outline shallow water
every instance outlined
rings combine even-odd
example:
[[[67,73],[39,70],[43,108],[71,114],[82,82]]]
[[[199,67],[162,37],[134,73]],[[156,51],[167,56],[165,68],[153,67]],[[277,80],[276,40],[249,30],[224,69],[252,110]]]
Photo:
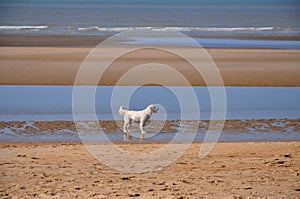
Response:
[[[72,86],[0,86],[0,116],[1,126],[0,130],[1,142],[81,142],[73,122],[72,107]],[[224,129],[219,141],[224,142],[246,142],[253,141],[257,142],[274,141],[291,141],[300,140],[299,122],[300,114],[300,88],[296,87],[225,87],[227,111],[225,119],[230,121]],[[181,118],[195,118],[196,113],[194,107],[185,106],[185,111],[181,111],[179,102],[175,94],[184,91],[188,87],[171,87],[149,86],[147,87],[139,87],[132,95],[127,105],[131,109],[137,110],[142,109],[151,103],[159,104],[160,111],[152,116],[152,120],[160,123],[164,119],[171,120],[168,132],[162,129],[153,122],[146,128],[147,132],[143,140],[139,139],[140,134],[138,127],[133,127],[132,138],[126,142],[170,142],[178,130]],[[125,99],[119,100],[111,104],[111,100],[115,86],[97,86],[95,96],[95,108],[98,120],[110,120],[117,119],[116,124],[111,123],[103,130],[105,134],[97,132],[87,133],[81,133],[85,141],[98,142],[107,142],[106,135],[111,142],[124,142],[123,135],[118,126],[123,118],[118,113],[118,108]],[[199,104],[200,116],[197,120],[201,120],[193,142],[199,142],[203,141],[211,116],[211,97],[207,87],[192,87]],[[94,129],[95,121],[82,121],[79,125],[88,130]],[[131,91],[133,87],[126,86],[117,88],[126,93]],[[88,108],[83,104],[81,110],[89,115]],[[86,86],[81,88],[89,90],[93,87]],[[189,98],[185,97],[185,103],[189,104]],[[185,142],[184,138],[178,142]]]
[[[10,134],[9,132],[1,133],[1,137],[0,142],[26,142],[24,143],[33,142],[82,142],[82,138],[85,143],[103,143],[112,142],[117,143],[121,142],[142,143],[153,143],[155,142],[168,143],[173,140],[176,135],[176,132],[147,132],[144,139],[140,138],[140,132],[133,132],[131,137],[129,139],[125,139],[121,131],[120,130],[103,134],[81,134],[79,138],[77,132],[66,131],[62,130],[55,133],[51,133],[47,132],[31,134],[21,132],[17,134]],[[290,141],[300,141],[300,132],[257,132],[223,132],[217,142],[267,142]],[[195,137],[193,142],[203,142],[206,132],[198,132]],[[185,139],[181,139],[176,142],[186,143],[187,141]]]
[[[234,48],[261,48],[282,49],[300,49],[300,41],[294,40],[269,40],[247,39],[241,39],[219,38],[198,38],[196,37],[192,39],[203,47],[214,48],[229,48],[227,47]],[[189,45],[184,38],[168,37],[161,38],[153,37],[136,37],[128,39],[131,41],[122,42],[126,44],[149,45],[165,45],[182,46],[189,47]]]
[[[72,109],[72,86],[0,86],[0,121],[63,120],[73,120]],[[227,111],[225,119],[259,119],[282,118],[300,118],[300,87],[225,87]],[[113,119],[122,120],[122,118],[118,113],[119,106],[124,105],[134,110],[143,109],[149,104],[160,104],[161,110],[152,116],[155,121],[165,117],[169,120],[181,119],[182,114],[186,119],[193,118],[196,114],[194,107],[187,107],[184,112],[180,108],[180,103],[172,91],[175,93],[186,89],[186,87],[171,87],[151,86],[138,88],[133,94],[127,105],[122,102],[129,99],[120,99],[111,104],[112,94],[115,88],[114,86],[98,86],[95,95],[95,108],[98,120],[111,120]],[[211,119],[211,99],[207,87],[192,87],[199,103],[200,115],[199,120]],[[121,88],[122,92],[130,91],[134,87],[125,86]],[[81,110],[86,111],[84,103]],[[85,89],[91,89],[87,85]],[[189,98],[186,98],[188,104]]]

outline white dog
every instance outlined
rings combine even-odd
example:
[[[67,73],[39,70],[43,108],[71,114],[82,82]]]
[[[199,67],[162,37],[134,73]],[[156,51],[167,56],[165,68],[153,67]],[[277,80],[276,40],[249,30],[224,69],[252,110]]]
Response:
[[[124,106],[121,106],[119,109],[119,113],[122,115],[124,115],[124,125],[123,127],[124,133],[129,134],[130,132],[129,127],[131,126],[132,122],[136,122],[139,123],[141,132],[141,138],[142,138],[145,132],[143,128],[148,120],[149,120],[152,114],[152,113],[156,113],[158,110],[158,108],[154,105],[149,105],[148,107],[143,110],[138,111],[126,110]]]

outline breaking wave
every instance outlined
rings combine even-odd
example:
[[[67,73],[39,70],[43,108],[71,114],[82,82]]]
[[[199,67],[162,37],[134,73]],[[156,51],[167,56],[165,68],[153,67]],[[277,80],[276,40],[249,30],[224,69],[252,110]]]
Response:
[[[153,26],[145,27],[130,26],[128,27],[103,27],[95,25],[95,26],[78,27],[76,26],[58,27],[51,25],[23,25],[21,26],[7,25],[0,26],[0,30],[5,31],[22,31],[22,30],[26,31],[30,30],[47,31],[47,30],[51,31],[56,30],[60,32],[77,32],[120,32],[130,30],[136,30],[147,29],[161,31],[168,31],[191,32],[219,32],[223,33],[228,32],[257,32],[255,33],[266,31],[272,32],[273,31],[286,32],[295,31],[299,31],[299,28],[279,27],[271,27],[273,26],[267,27],[170,27],[151,27]]]
[[[43,25],[35,26],[31,25],[19,26],[14,26],[6,25],[4,26],[0,26],[0,30],[15,30],[30,29],[47,29],[48,27],[47,25]]]

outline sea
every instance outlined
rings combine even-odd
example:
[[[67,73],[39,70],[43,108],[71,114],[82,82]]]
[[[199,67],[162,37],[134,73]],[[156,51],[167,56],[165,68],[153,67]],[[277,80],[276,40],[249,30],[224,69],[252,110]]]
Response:
[[[260,48],[277,48],[300,49],[300,2],[291,0],[243,1],[221,1],[215,0],[211,1],[205,0],[200,1],[190,0],[186,1],[178,0],[171,1],[169,0],[155,1],[115,0],[111,1],[105,0],[97,1],[93,0],[85,1],[56,0],[52,1],[36,0],[0,0],[0,35],[112,35],[123,31],[144,29],[166,31],[178,31],[197,39],[198,43],[205,47],[237,47]]]

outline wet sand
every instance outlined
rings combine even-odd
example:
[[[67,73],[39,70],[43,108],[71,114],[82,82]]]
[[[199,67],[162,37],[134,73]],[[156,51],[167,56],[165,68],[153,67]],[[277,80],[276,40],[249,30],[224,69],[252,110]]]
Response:
[[[104,40],[108,38],[113,35],[108,34],[102,35],[42,35],[35,35],[32,33],[29,35],[0,35],[0,46],[11,47],[54,47],[90,47],[90,48],[94,47]],[[295,41],[300,40],[300,35],[291,35],[287,36],[287,35],[282,36],[278,35],[237,35],[233,36],[229,35],[224,35],[220,36],[216,35],[198,35],[193,34],[191,35],[187,35],[193,38],[220,38],[241,39],[264,40],[274,40],[285,41],[290,40]]]
[[[114,170],[93,158],[81,144],[56,143],[12,144],[0,144],[0,162],[1,170],[0,197],[5,198],[30,198],[34,197],[43,198],[130,198],[134,197],[143,198],[232,198],[241,198],[252,197],[263,198],[267,197],[276,198],[295,198],[299,197],[300,188],[299,183],[300,146],[299,142],[274,142],[270,143],[218,143],[211,153],[203,159],[198,158],[200,143],[194,144],[184,155],[169,166],[160,171],[141,174],[129,174]],[[122,144],[118,146],[126,150],[132,150],[143,153],[159,149],[163,144]]]
[[[73,85],[79,68],[82,62],[95,45],[104,39],[95,37],[79,38],[60,37],[56,40],[52,37],[33,40],[33,38],[26,43],[26,37],[12,38],[11,44],[9,47],[9,41],[3,42],[0,48],[0,84],[21,85]],[[217,65],[226,86],[300,86],[300,50],[270,49],[207,49],[209,54]],[[195,72],[191,66],[182,59],[160,51],[151,49],[145,49],[133,54],[128,54],[118,59],[110,65],[98,85],[115,85],[121,76],[126,72],[135,66],[155,61],[156,62],[169,65],[185,76],[192,86],[205,86],[206,84],[201,76]],[[136,78],[134,81],[126,82],[127,85],[135,85],[140,82]],[[154,71],[153,72],[157,78],[164,78],[161,73]],[[182,85],[182,82],[168,82],[168,85]],[[116,49],[108,48],[105,50],[109,54]],[[14,46],[20,39],[19,43],[25,42],[25,44],[20,46]],[[56,43],[61,45],[52,47],[51,43]],[[88,76],[85,84],[90,84]],[[198,55],[191,51],[192,55],[196,57]],[[101,61],[98,60],[101,68]]]
[[[127,142],[132,143],[168,143],[173,140],[180,128],[180,125],[197,130],[197,134],[188,134],[190,131],[186,131],[187,135],[175,140],[179,142],[185,143],[187,137],[193,136],[193,142],[197,143],[202,142],[207,135],[208,128],[213,129],[218,125],[223,123],[220,121],[213,121],[213,123],[207,120],[195,121],[180,121],[176,120],[158,121],[151,120],[144,129],[148,132],[144,135],[144,139],[140,139],[140,130],[138,124],[133,124],[131,128],[131,138],[124,137],[122,130],[124,122],[119,120],[113,121],[100,121],[77,121],[76,126],[73,121],[0,121],[0,129],[1,143],[28,143],[51,142],[58,142],[79,143],[83,142],[108,143],[108,142],[119,143]],[[296,119],[260,119],[238,120],[225,120],[222,132],[218,138],[218,142],[257,142],[300,141],[300,118]],[[84,133],[79,136],[79,134],[83,129]]]
[[[192,126],[198,129],[199,133],[206,133],[209,127],[211,128],[215,127],[219,124],[224,124],[222,129],[224,133],[232,132],[237,133],[248,133],[253,132],[260,133],[260,132],[273,134],[271,133],[274,132],[288,133],[293,132],[300,133],[300,118],[294,119],[255,119],[237,120],[239,119],[221,121],[213,120],[215,121],[205,120],[197,121],[187,120],[183,121],[177,120],[168,120],[164,121],[156,120],[150,120],[145,127],[145,130],[151,132],[163,132],[176,133],[180,127],[180,125],[187,126]],[[77,128],[86,129],[91,129],[96,130],[100,128],[106,133],[120,133],[124,123],[122,120],[118,120],[112,121],[113,120],[85,121],[77,121],[75,126],[75,121],[66,121],[59,120],[55,121],[0,121],[0,135],[4,136],[4,133],[17,136],[23,134],[33,135],[46,133],[46,132],[54,134],[56,132],[77,134]],[[134,131],[139,132],[139,127],[137,124],[133,124],[131,128]]]

